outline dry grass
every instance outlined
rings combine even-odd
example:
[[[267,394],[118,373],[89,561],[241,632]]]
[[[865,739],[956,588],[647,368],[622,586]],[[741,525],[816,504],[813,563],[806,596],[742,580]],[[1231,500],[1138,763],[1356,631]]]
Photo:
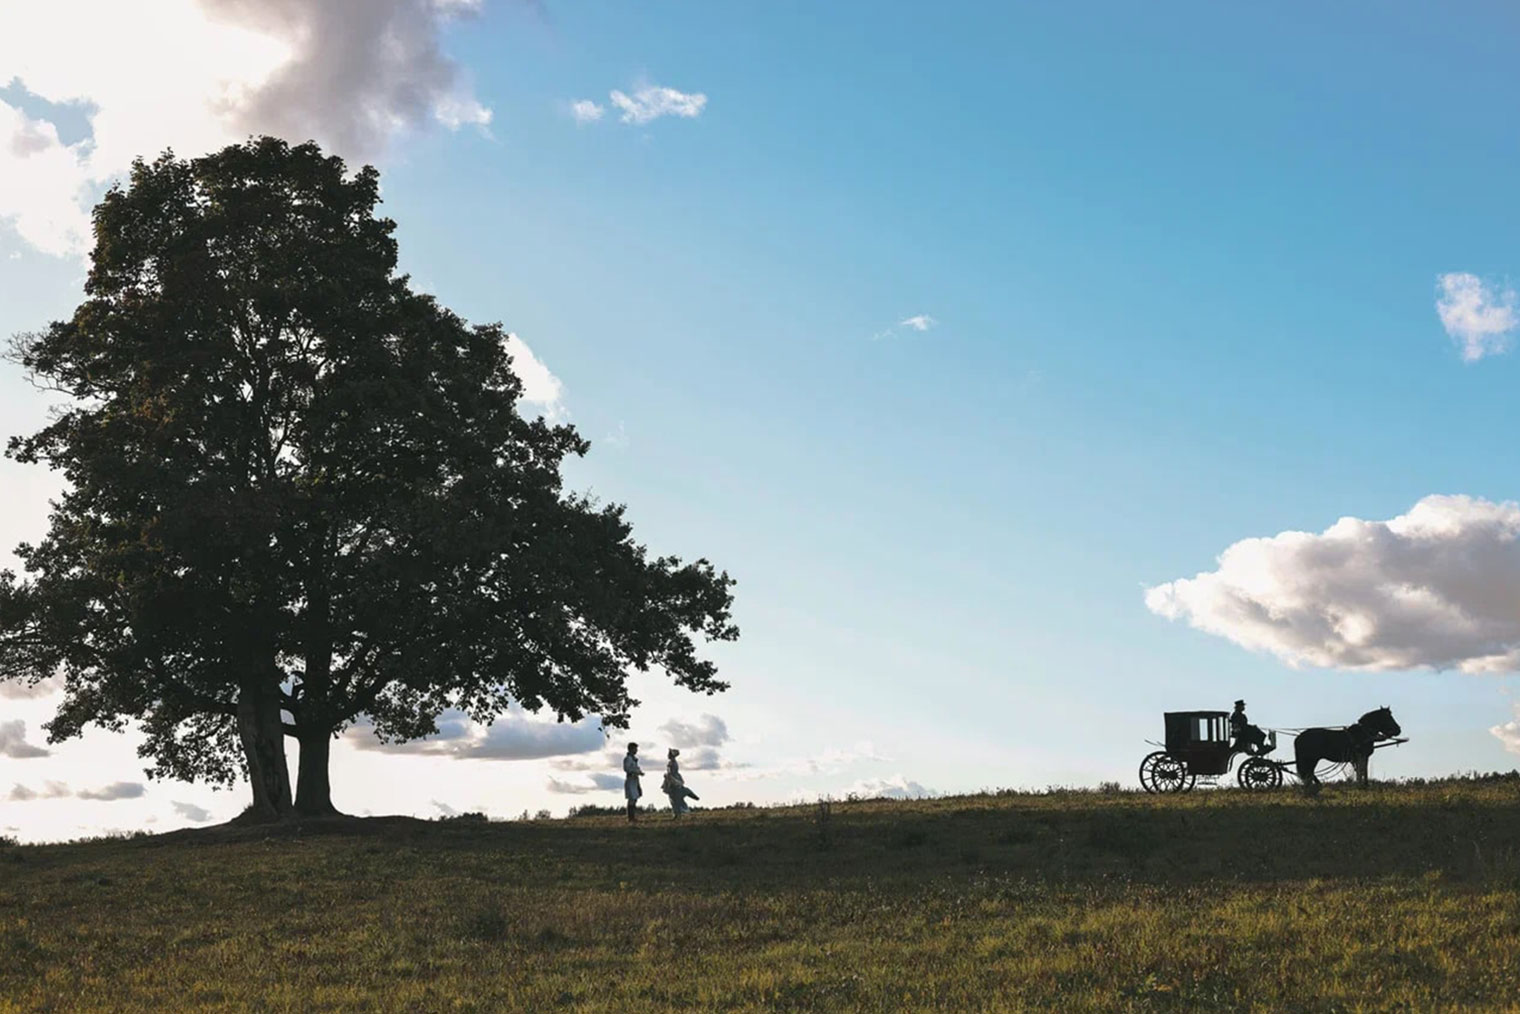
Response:
[[[1314,802],[1287,791],[1257,797],[1223,790],[1167,799],[1120,793],[988,795],[919,802],[834,802],[822,827],[817,807],[701,812],[685,823],[650,820],[633,829],[612,817],[488,824],[390,819],[341,820],[271,829],[217,828],[152,837],[0,849],[0,1012],[119,1012],[890,1011],[1520,1011],[1520,776],[1369,789],[1332,788]]]

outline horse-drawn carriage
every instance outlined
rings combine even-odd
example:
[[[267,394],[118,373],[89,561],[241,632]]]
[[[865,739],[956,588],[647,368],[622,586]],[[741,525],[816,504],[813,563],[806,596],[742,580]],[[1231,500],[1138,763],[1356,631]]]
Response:
[[[1293,763],[1265,756],[1242,747],[1232,739],[1229,730],[1229,713],[1222,711],[1165,712],[1165,742],[1151,744],[1162,748],[1144,757],[1139,772],[1142,788],[1152,793],[1189,791],[1200,779],[1206,784],[1215,784],[1235,767],[1236,782],[1243,788],[1256,790],[1280,787],[1286,774],[1296,774],[1308,788],[1319,786],[1319,775],[1347,762],[1354,767],[1359,783],[1367,784],[1367,762],[1374,749],[1406,742],[1388,707],[1367,713],[1351,725],[1341,728],[1310,728],[1296,731]],[[1317,772],[1320,761],[1331,761],[1331,768]],[[1276,730],[1269,737],[1275,748]]]

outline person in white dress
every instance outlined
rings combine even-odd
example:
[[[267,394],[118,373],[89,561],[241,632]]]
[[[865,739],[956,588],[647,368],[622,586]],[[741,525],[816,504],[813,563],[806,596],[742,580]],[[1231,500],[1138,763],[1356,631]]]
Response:
[[[637,803],[642,794],[639,780],[643,773],[639,765],[637,756],[638,744],[630,742],[623,763],[623,767],[625,774],[625,794],[627,809],[627,818],[629,822],[636,822]]]
[[[667,769],[662,785],[662,791],[669,797],[673,820],[690,810],[686,803],[686,798],[697,799],[697,794],[685,786],[683,777],[680,772],[678,763],[679,749],[671,748],[668,753]]]

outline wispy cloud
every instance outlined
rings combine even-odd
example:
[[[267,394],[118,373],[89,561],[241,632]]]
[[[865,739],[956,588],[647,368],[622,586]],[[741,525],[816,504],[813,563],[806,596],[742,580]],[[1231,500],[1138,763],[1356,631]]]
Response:
[[[874,340],[880,340],[892,337],[906,330],[918,333],[925,333],[937,327],[939,323],[937,319],[926,313],[921,313],[899,320],[896,324],[878,331],[872,336]]]
[[[1292,664],[1374,671],[1451,668],[1466,672],[1520,671],[1520,504],[1460,496],[1428,496],[1400,516],[1384,521],[1344,517],[1321,533],[1293,531],[1235,542],[1219,555],[1216,569],[1153,587],[1145,592],[1145,605],[1159,615],[1226,638],[1246,648],[1270,653]]]
[[[605,113],[605,108],[594,101],[587,99],[573,101],[569,107],[572,118],[578,123],[584,124],[598,121],[602,119]]]
[[[848,747],[829,747],[818,753],[801,757],[785,758],[769,763],[739,766],[728,776],[741,781],[750,781],[781,777],[809,776],[838,774],[863,763],[877,763],[890,760],[869,741],[862,741]]]
[[[620,450],[627,449],[631,445],[624,421],[620,420],[615,430],[610,431],[604,436],[602,441],[603,445],[609,448]]]
[[[1446,273],[1438,278],[1437,312],[1448,335],[1458,344],[1462,358],[1469,362],[1507,350],[1513,333],[1520,325],[1516,292],[1511,288],[1486,285],[1478,276],[1468,273]]]
[[[142,797],[145,792],[145,787],[142,783],[130,782],[115,782],[97,789],[82,789],[75,793],[76,798],[87,800],[112,801]]]
[[[29,801],[37,799],[44,799],[67,798],[73,794],[68,785],[62,782],[52,780],[45,782],[42,790],[34,790],[24,785],[18,783],[14,785],[8,796],[9,800],[14,802]]]
[[[610,91],[610,103],[621,111],[620,121],[629,124],[642,125],[663,117],[696,118],[704,111],[708,97],[702,93],[685,93],[673,88],[649,85],[640,88],[630,95],[619,90]]]

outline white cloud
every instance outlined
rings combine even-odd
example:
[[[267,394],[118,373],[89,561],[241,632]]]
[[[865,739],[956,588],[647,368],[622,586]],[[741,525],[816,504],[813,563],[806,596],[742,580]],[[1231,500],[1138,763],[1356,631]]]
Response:
[[[18,719],[0,723],[0,756],[16,759],[28,759],[48,756],[50,751],[25,741],[25,722]]]
[[[465,96],[450,95],[440,99],[434,106],[434,114],[439,123],[451,130],[456,130],[463,126],[472,125],[484,130],[492,122],[493,114],[491,110],[472,98]]]
[[[688,723],[673,719],[660,726],[660,731],[666,735],[669,745],[680,748],[707,747],[718,747],[727,742],[730,738],[726,725],[722,719],[712,714],[703,714],[695,723]]]
[[[886,778],[877,778],[858,780],[845,791],[845,795],[864,799],[879,798],[891,798],[896,799],[919,798],[935,795],[934,791],[915,781],[908,779],[900,773]]]
[[[685,749],[679,757],[682,769],[686,771],[712,771],[742,769],[750,767],[747,763],[726,760],[716,746],[699,746]]]
[[[605,111],[604,107],[589,99],[583,99],[572,102],[569,107],[571,115],[577,123],[589,123],[598,121],[603,118]]]
[[[549,422],[558,422],[564,419],[567,413],[563,401],[563,384],[516,334],[508,334],[506,347],[513,360],[513,370],[523,385],[521,400],[524,404],[535,407]]]
[[[701,93],[684,93],[672,88],[657,86],[645,86],[640,88],[631,96],[619,90],[612,90],[609,97],[612,104],[622,111],[620,122],[641,125],[665,116],[674,116],[682,118],[694,118],[700,115],[706,105],[707,97]]]
[[[0,682],[0,699],[22,700],[46,697],[61,691],[63,687],[63,680],[56,676],[42,679],[34,683],[14,679]]]
[[[561,722],[535,718],[515,708],[488,726],[481,726],[457,710],[446,711],[437,722],[439,733],[423,739],[392,743],[380,742],[369,725],[355,725],[343,737],[358,750],[388,753],[453,757],[459,759],[519,760],[551,758],[602,750],[606,738],[597,719],[589,716],[577,722]]]
[[[1448,335],[1460,346],[1462,358],[1466,361],[1475,361],[1486,355],[1502,352],[1508,348],[1511,335],[1520,324],[1520,317],[1517,313],[1517,298],[1514,289],[1489,287],[1473,273],[1445,273],[1438,278],[1437,312]]]
[[[1154,613],[1227,638],[1249,649],[1275,654],[1288,664],[1375,671],[1426,668],[1505,673],[1520,667],[1520,504],[1460,496],[1426,496],[1404,514],[1387,521],[1342,518],[1320,534],[1293,531],[1236,542],[1219,555],[1217,569],[1147,589],[1144,602]]]
[[[71,797],[73,793],[64,782],[50,781],[45,782],[42,790],[34,790],[18,783],[14,785],[8,797],[9,801],[28,801],[36,799],[51,799]]]
[[[203,823],[212,819],[212,814],[207,810],[193,803],[174,801],[172,805],[174,811],[179,815],[197,823]]]
[[[1515,718],[1510,721],[1491,727],[1490,733],[1501,741],[1507,751],[1520,754],[1520,703],[1514,706]]]
[[[90,221],[84,206],[90,191],[90,178],[79,166],[75,152],[62,143],[53,124],[30,118],[19,109],[0,99],[0,222],[9,221],[23,241],[45,253],[59,256],[86,248],[90,232]],[[0,79],[6,74],[0,65]]]
[[[141,783],[131,782],[115,782],[97,789],[91,790],[80,790],[75,793],[76,798],[88,800],[114,801],[118,800],[138,798],[144,795],[146,789]]]
[[[82,254],[90,244],[88,209],[108,181],[125,171],[135,156],[153,157],[168,147],[189,158],[256,134],[272,133],[296,142],[312,138],[348,158],[373,159],[398,135],[433,120],[451,128],[489,123],[491,112],[472,95],[456,65],[441,52],[441,23],[471,5],[420,0],[193,0],[51,0],[16,6],[0,35],[0,83],[16,81],[42,105],[70,105],[83,112],[90,129],[86,138],[65,143],[47,112],[24,113],[18,105],[0,99],[0,221],[9,221],[29,244],[52,255]]]

